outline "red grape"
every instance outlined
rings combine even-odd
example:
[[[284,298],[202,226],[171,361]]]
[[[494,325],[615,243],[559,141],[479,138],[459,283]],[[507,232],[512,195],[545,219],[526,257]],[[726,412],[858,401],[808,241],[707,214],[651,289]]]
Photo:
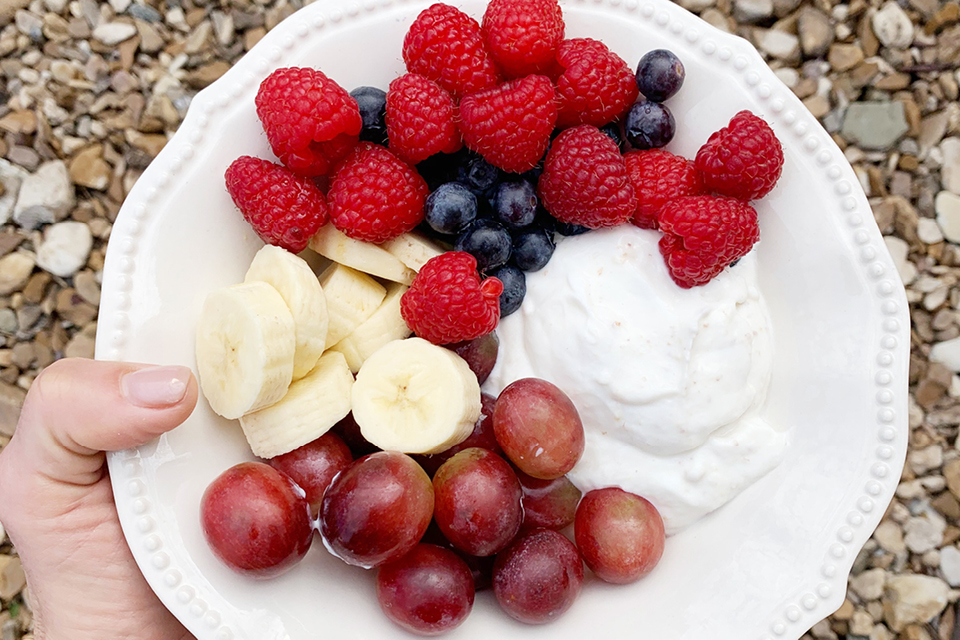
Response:
[[[359,458],[381,450],[363,437],[359,426],[354,419],[351,412],[336,424],[332,427],[331,431],[340,437],[350,449],[354,457]]]
[[[436,500],[434,516],[442,533],[456,548],[476,556],[492,555],[505,547],[517,533],[522,522],[521,487],[513,470],[507,462],[492,452],[481,448],[470,448],[458,453],[440,467],[433,479]]]
[[[565,476],[550,480],[541,480],[518,471],[517,476],[522,488],[522,502],[524,513],[523,529],[544,528],[559,530],[573,523],[577,507],[582,495],[580,490]]]
[[[381,566],[377,575],[377,598],[384,613],[394,622],[408,631],[425,636],[439,635],[457,627],[466,619],[472,608],[475,594],[473,577],[466,563],[452,551],[431,544],[418,544],[410,552],[399,559]]]
[[[583,498],[577,510],[575,520],[575,540],[586,563],[600,579],[617,584],[624,584],[636,581],[651,571],[659,561],[664,550],[665,536],[664,524],[659,513],[651,503],[643,498],[615,487],[589,491]]]
[[[554,385],[542,379],[526,378],[513,382],[502,391],[497,401],[494,412],[494,429],[496,437],[506,455],[521,471],[540,479],[551,479],[559,477],[571,470],[582,455],[585,441],[582,423],[576,408],[568,397]]]
[[[583,562],[575,546],[563,535],[553,530],[539,529],[518,538],[505,550],[498,555],[494,566],[493,583],[494,594],[502,609],[514,619],[529,624],[540,624],[552,621],[568,610],[580,593],[584,574]]]
[[[336,475],[348,467],[354,461],[350,450],[340,437],[330,431],[319,438],[290,452],[268,460],[269,465],[289,476],[300,487],[304,490],[313,518],[317,518],[324,491]]]
[[[378,452],[362,458],[336,477],[324,494],[320,514],[320,530],[327,548],[347,563],[369,568],[397,559],[409,552],[420,540],[429,525],[433,511],[434,493],[429,477],[411,457],[397,452]]]
[[[204,535],[214,554],[225,564],[238,572],[260,578],[274,577],[288,570],[306,554],[312,542],[313,534],[308,505],[289,478],[267,464],[256,462],[240,463],[222,473],[206,489],[201,500],[201,524]]]
[[[465,360],[470,368],[478,378],[478,382],[482,385],[492,371],[497,360],[499,347],[499,340],[495,332],[491,332],[473,340],[446,345],[447,348],[452,350]]]
[[[481,413],[470,436],[462,442],[440,453],[429,455],[419,455],[413,456],[430,475],[434,475],[437,469],[445,462],[454,455],[465,449],[473,447],[479,447],[487,449],[501,456],[502,450],[496,440],[493,430],[493,412],[496,401],[496,397],[482,392],[481,397]]]

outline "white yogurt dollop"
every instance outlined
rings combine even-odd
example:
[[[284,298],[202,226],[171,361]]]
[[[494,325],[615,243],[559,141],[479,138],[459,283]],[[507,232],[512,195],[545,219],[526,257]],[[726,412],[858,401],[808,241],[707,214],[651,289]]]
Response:
[[[583,491],[615,485],[649,499],[663,515],[668,534],[675,533],[725,503],[780,463],[787,437],[760,417],[772,366],[772,340],[769,316],[758,286],[756,257],[752,252],[704,286],[682,289],[671,280],[658,249],[659,233],[626,225],[561,240],[545,269],[527,275],[527,293],[520,310],[502,320],[497,331],[501,342],[498,361],[484,388],[495,394],[520,377],[539,377],[552,382],[568,394],[580,413],[586,433],[585,454],[568,477]]]

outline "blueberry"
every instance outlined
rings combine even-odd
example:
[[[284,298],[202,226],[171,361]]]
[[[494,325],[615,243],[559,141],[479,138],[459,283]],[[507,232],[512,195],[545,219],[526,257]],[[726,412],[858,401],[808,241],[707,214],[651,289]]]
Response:
[[[360,139],[383,145],[387,145],[387,131],[385,122],[386,106],[386,93],[382,90],[374,87],[362,86],[349,93],[357,101],[363,125],[360,134]]]
[[[512,240],[510,234],[502,225],[495,221],[487,219],[478,219],[466,228],[457,239],[455,245],[455,250],[468,252],[477,259],[479,271],[483,271],[496,268],[506,263],[510,257],[512,248]]]
[[[526,292],[525,275],[520,269],[512,265],[506,265],[494,271],[490,275],[501,280],[504,288],[499,298],[501,318],[505,317],[516,311],[520,307]]]
[[[620,126],[616,121],[600,127],[600,131],[606,135],[617,144],[617,145],[622,151],[623,139]]]
[[[683,65],[674,53],[668,50],[658,49],[645,54],[639,62],[636,74],[636,81],[640,93],[649,100],[656,102],[662,102],[678,92],[682,85],[685,77],[685,71]]]
[[[498,185],[494,194],[493,207],[495,213],[500,222],[512,229],[518,229],[528,226],[534,221],[538,206],[538,200],[534,186],[530,182],[524,181],[517,182],[503,182]]]
[[[436,231],[443,234],[456,234],[474,221],[477,215],[477,200],[475,195],[466,187],[456,182],[449,182],[440,186],[426,198],[424,220]]]
[[[642,101],[634,104],[628,112],[625,123],[625,133],[628,140],[634,148],[643,150],[663,147],[673,139],[675,132],[675,120],[668,108],[660,103],[649,101]]]
[[[432,192],[445,183],[457,181],[457,168],[462,156],[462,151],[452,154],[438,153],[431,156],[416,165],[417,171],[425,181]]]
[[[465,156],[463,163],[458,168],[457,180],[468,187],[477,195],[486,195],[490,193],[500,179],[500,171],[478,155],[470,153]]]
[[[589,228],[584,226],[556,221],[554,225],[554,230],[558,233],[564,236],[574,236],[583,234],[591,230]]]
[[[550,234],[545,229],[535,229],[522,232],[515,237],[513,245],[513,262],[523,271],[536,271],[543,268],[549,261],[554,251],[555,246]]]

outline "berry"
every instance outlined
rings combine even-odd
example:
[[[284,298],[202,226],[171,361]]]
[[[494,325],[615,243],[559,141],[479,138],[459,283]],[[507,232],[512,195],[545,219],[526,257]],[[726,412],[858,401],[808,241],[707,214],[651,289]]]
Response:
[[[693,162],[664,150],[655,149],[629,152],[624,157],[627,169],[637,197],[637,207],[633,219],[634,224],[642,228],[657,229],[657,215],[664,204],[677,197],[696,195],[700,192],[699,180]]]
[[[667,107],[659,103],[648,101],[641,101],[634,104],[627,113],[624,126],[625,134],[632,147],[639,150],[663,147],[671,141],[675,134],[676,126],[674,117]]]
[[[495,187],[500,177],[500,171],[474,152],[469,152],[469,157],[458,168],[457,180],[466,186],[477,195],[486,195]]]
[[[623,143],[624,139],[620,125],[617,123],[609,123],[601,127],[600,126],[600,131],[609,137],[617,144],[619,148],[623,151]]]
[[[660,231],[664,234],[659,243],[659,249],[665,260],[670,275],[680,287],[689,288],[707,283],[726,267],[746,254],[759,239],[759,232],[756,212],[749,204],[732,198],[705,195],[681,197],[670,201],[661,210],[659,216]]]
[[[526,293],[526,285],[524,273],[518,268],[512,265],[505,265],[495,270],[490,274],[502,282],[503,286],[503,292],[499,295],[500,317],[505,317],[516,311],[521,305]]]
[[[456,125],[456,106],[449,94],[434,82],[414,73],[408,73],[392,81],[386,99],[386,113],[387,131],[391,149],[396,155],[409,164],[416,164],[437,153],[453,153],[462,146],[462,139]]]
[[[416,165],[417,171],[427,183],[430,190],[436,190],[441,184],[458,180],[458,166],[464,162],[467,155],[471,153],[463,147],[460,150],[452,154],[441,153],[435,154]]]
[[[668,50],[658,49],[647,53],[639,61],[635,77],[640,93],[648,100],[656,102],[662,102],[676,94],[682,86],[685,76],[684,66],[674,53]]]
[[[357,103],[344,89],[320,71],[314,69],[292,67],[275,70],[261,83],[255,100],[257,113],[274,154],[290,169],[302,175],[315,176],[327,174],[339,160],[346,156],[356,143],[363,124]]]
[[[479,24],[471,17],[454,7],[437,2],[421,12],[412,24],[404,39],[402,51],[407,69],[435,81],[456,98],[495,86],[501,80],[493,60],[484,48]]]
[[[517,78],[532,74],[549,75],[555,65],[555,55],[564,35],[564,23],[561,8],[557,0],[491,0],[487,6],[482,21],[482,33],[487,50],[508,78]]]
[[[328,208],[323,194],[310,179],[299,176],[286,168],[268,161],[248,156],[241,156],[230,165],[225,173],[226,188],[245,219],[254,229],[259,237],[268,244],[279,246],[293,253],[299,253],[305,249],[309,240],[328,220]]]
[[[537,211],[539,202],[537,197],[535,188],[530,182],[524,181],[517,182],[505,182],[500,184],[495,191],[493,203],[494,211],[498,219],[509,228],[516,229],[526,227],[534,221]]]
[[[557,127],[567,127],[590,123],[598,127],[618,118],[633,104],[639,94],[633,73],[625,61],[599,41],[587,38],[578,38],[562,42],[557,53],[557,62],[564,71],[557,80],[556,89],[558,101],[558,112]]]
[[[546,157],[543,173],[538,184],[541,199],[548,212],[560,221],[595,228],[614,226],[630,220],[636,208],[634,189],[629,179],[623,159],[615,143],[593,126],[582,125],[564,131],[555,139]]]
[[[518,234],[514,239],[512,255],[513,261],[520,270],[528,272],[540,270],[548,263],[555,249],[555,245],[550,235],[544,229],[534,229]]]
[[[473,221],[477,214],[477,198],[466,186],[456,182],[450,182],[440,186],[427,197],[425,209],[425,221],[437,232],[450,235],[458,233]]]
[[[352,238],[373,243],[382,243],[414,228],[423,218],[424,203],[428,193],[427,185],[414,169],[400,160],[386,148],[363,141],[338,167],[333,176],[328,195],[331,219],[337,229]]]
[[[491,164],[505,171],[519,173],[533,168],[546,151],[556,121],[557,111],[554,87],[548,77],[537,75],[531,75],[464,97],[460,104],[461,128],[465,144],[471,149],[479,153]]]
[[[481,283],[475,258],[469,254],[461,251],[454,251],[441,254],[427,261],[418,273],[410,287],[401,298],[401,314],[407,325],[417,336],[439,345],[471,340],[491,332],[497,325],[500,315],[498,299],[503,287],[501,282],[495,278],[488,278]]]
[[[363,125],[359,136],[360,140],[372,142],[376,144],[387,145],[388,141],[386,123],[386,92],[378,88],[366,86],[362,86],[350,92],[350,96],[354,98],[357,102]]]
[[[456,240],[455,250],[470,253],[477,260],[479,271],[484,271],[498,267],[506,263],[510,257],[512,245],[512,240],[508,231],[498,222],[488,219],[479,219],[467,227]]]
[[[743,200],[751,200],[763,197],[773,189],[781,174],[784,160],[781,144],[772,130],[765,121],[748,111],[741,111],[732,118],[728,126],[714,133],[697,153],[695,163],[706,190]]]

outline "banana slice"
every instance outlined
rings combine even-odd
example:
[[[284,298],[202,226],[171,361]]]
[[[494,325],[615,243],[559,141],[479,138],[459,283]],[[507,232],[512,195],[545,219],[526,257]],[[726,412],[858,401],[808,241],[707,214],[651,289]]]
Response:
[[[382,244],[381,247],[398,259],[406,266],[417,273],[428,260],[444,252],[443,248],[425,236],[414,232],[408,232]]]
[[[293,379],[298,380],[311,371],[324,350],[328,324],[326,297],[317,277],[303,259],[279,247],[266,245],[255,256],[245,276],[245,282],[261,281],[271,285],[278,291],[290,310],[295,323],[296,343],[294,362]]]
[[[411,453],[438,453],[464,440],[470,435],[480,414],[480,389],[476,378],[465,361],[453,352],[418,338],[391,341],[369,357],[360,369],[352,391],[353,416],[366,440],[383,449]]]
[[[195,348],[201,388],[212,409],[224,418],[235,419],[273,404],[283,397],[292,380],[296,342],[295,325],[292,315],[280,294],[270,285],[263,282],[252,282],[212,291],[206,298],[198,322]]]
[[[328,314],[328,323],[326,346],[331,347],[347,336],[377,310],[386,296],[386,289],[372,278],[366,274],[334,262],[321,275],[319,280],[325,295]]]
[[[241,417],[240,424],[254,454],[262,458],[271,458],[291,451],[320,437],[351,411],[351,393],[354,379],[342,354],[332,352],[322,356],[316,364],[315,368],[304,377],[292,383],[284,397],[273,405]]]
[[[354,373],[358,372],[365,360],[387,343],[405,338],[412,333],[400,313],[400,298],[409,287],[396,283],[391,283],[387,289],[386,296],[381,304],[369,318],[358,326],[347,336],[334,345],[330,350],[340,352],[344,355],[349,366]]]
[[[396,258],[378,245],[353,239],[340,232],[331,224],[327,224],[309,241],[309,248],[333,261],[381,278],[408,285],[412,283],[415,273]]]

